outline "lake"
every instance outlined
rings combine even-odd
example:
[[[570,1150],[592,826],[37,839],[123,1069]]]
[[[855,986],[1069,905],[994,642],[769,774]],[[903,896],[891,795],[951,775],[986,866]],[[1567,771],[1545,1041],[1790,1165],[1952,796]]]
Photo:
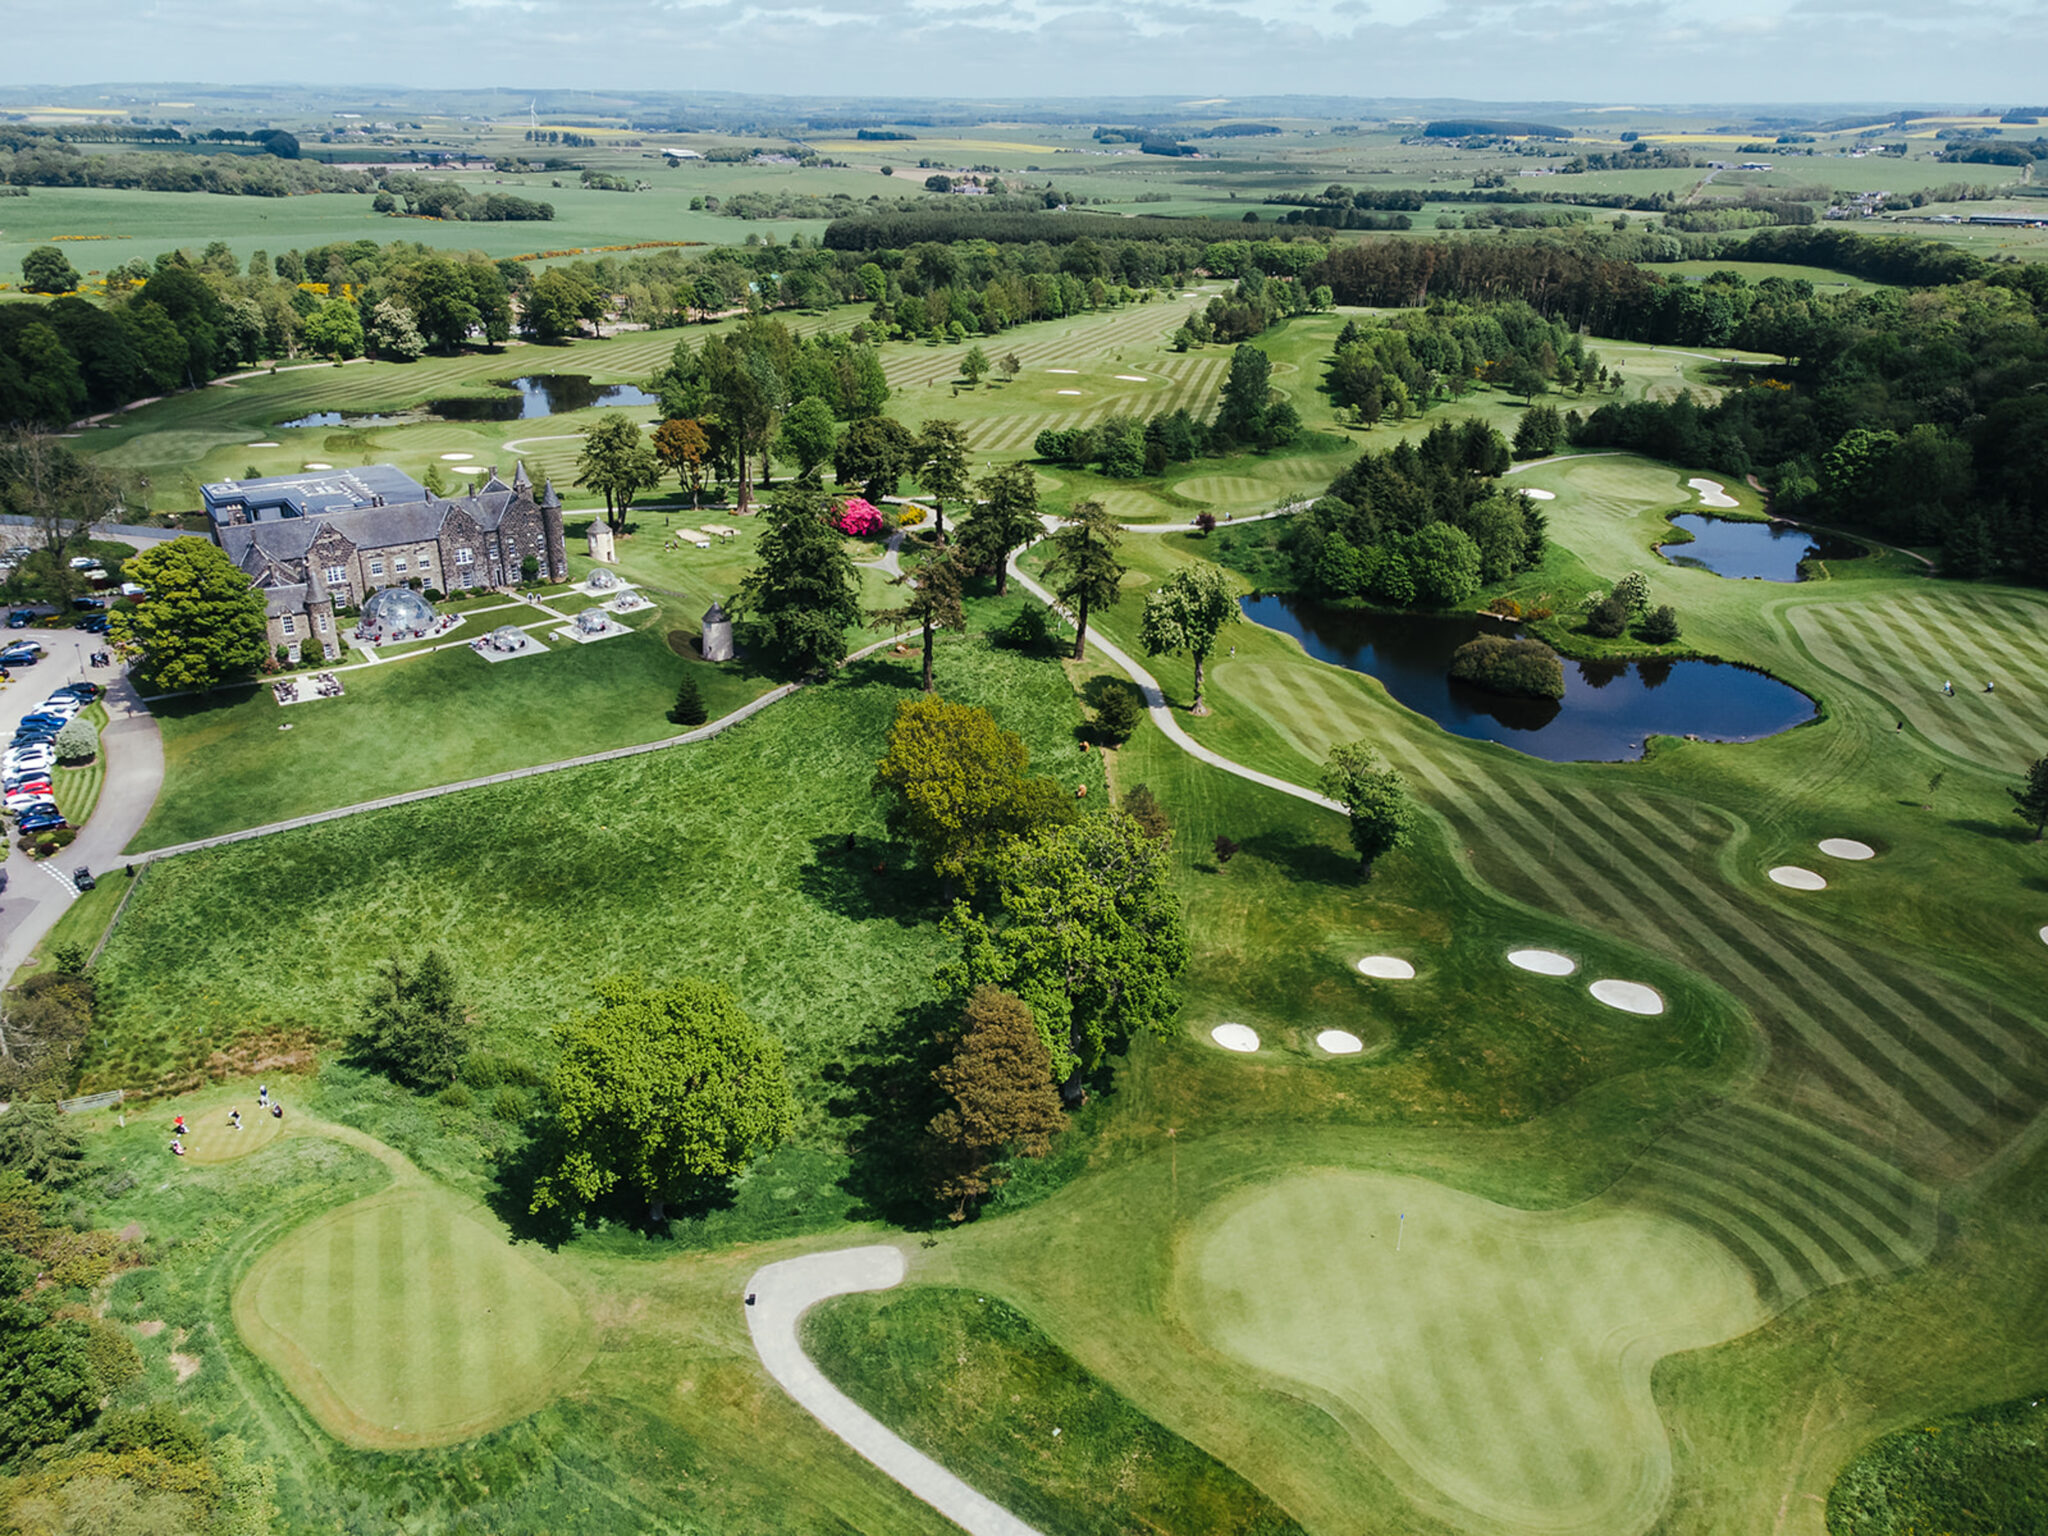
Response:
[[[1817,709],[1809,697],[1761,672],[1719,661],[1654,659],[1635,662],[1563,662],[1566,692],[1562,701],[1508,697],[1450,679],[1447,666],[1456,647],[1482,633],[1517,634],[1520,626],[1463,615],[1412,615],[1329,607],[1293,593],[1241,599],[1246,618],[1296,637],[1312,657],[1378,678],[1396,700],[1462,737],[1497,742],[1548,761],[1635,760],[1649,735],[1696,736],[1715,741],[1747,741],[1773,735],[1815,717]]]
[[[532,375],[490,382],[509,393],[495,397],[448,398],[430,401],[425,409],[434,419],[476,422],[534,419],[602,406],[634,407],[659,404],[658,397],[632,385],[595,385],[587,375]],[[359,428],[404,425],[430,418],[422,413],[357,415],[336,411],[319,411],[276,424],[279,429],[332,427]]]
[[[1658,545],[1658,552],[1672,564],[1704,569],[1727,578],[1790,582],[1800,581],[1800,562],[1810,557],[1836,560],[1858,558],[1867,553],[1864,546],[1852,540],[1773,522],[1737,521],[1690,513],[1671,517],[1673,526],[1694,534],[1692,542]]]

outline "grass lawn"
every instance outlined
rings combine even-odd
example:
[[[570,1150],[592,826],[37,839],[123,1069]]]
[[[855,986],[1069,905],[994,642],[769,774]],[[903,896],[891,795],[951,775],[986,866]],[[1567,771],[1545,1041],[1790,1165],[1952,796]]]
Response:
[[[106,770],[105,755],[103,750],[95,754],[91,763],[78,767],[59,766],[52,782],[52,789],[59,809],[73,827],[82,826],[92,814],[103,786]],[[104,704],[95,702],[84,714],[97,731],[103,731],[108,721]]]

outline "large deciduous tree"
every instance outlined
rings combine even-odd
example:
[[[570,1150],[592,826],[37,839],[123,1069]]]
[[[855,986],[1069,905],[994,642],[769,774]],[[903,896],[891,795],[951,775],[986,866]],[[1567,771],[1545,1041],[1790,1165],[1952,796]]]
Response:
[[[894,628],[907,623],[919,625],[922,641],[922,690],[928,694],[933,691],[935,633],[940,628],[958,632],[967,628],[961,597],[962,580],[959,566],[943,551],[893,579],[891,586],[908,586],[911,596],[899,607],[880,610],[870,616],[874,628]]]
[[[352,359],[362,354],[365,338],[361,318],[355,304],[335,297],[326,301],[305,319],[301,335],[308,349],[320,355],[341,360]]]
[[[1192,656],[1194,667],[1192,713],[1200,716],[1208,712],[1203,693],[1204,665],[1223,626],[1241,617],[1231,582],[1222,570],[1206,562],[1179,569],[1146,598],[1141,618],[1140,641],[1149,656],[1185,651]]]
[[[793,486],[777,492],[763,515],[770,525],[759,541],[757,565],[743,581],[733,607],[749,628],[756,643],[779,657],[786,669],[798,675],[825,672],[846,658],[848,629],[860,623],[859,580],[841,535],[829,524],[824,498],[815,491]]]
[[[657,459],[678,477],[679,482],[690,492],[694,508],[700,503],[710,454],[710,443],[702,424],[697,420],[686,418],[671,418],[662,422],[653,436],[652,447]]]
[[[53,435],[31,429],[15,432],[0,440],[0,511],[30,520],[30,542],[43,558],[42,580],[60,604],[65,603],[83,583],[69,563],[68,550],[89,540],[94,526],[106,519],[121,495],[117,483],[93,461],[75,453]]]
[[[1052,538],[1054,553],[1044,570],[1058,597],[1073,611],[1076,625],[1074,660],[1084,659],[1089,612],[1121,601],[1121,581],[1127,569],[1115,558],[1122,534],[1110,511],[1092,499],[1075,503]]]
[[[935,535],[942,541],[945,537],[945,508],[949,501],[957,503],[969,497],[970,487],[967,462],[967,436],[957,421],[935,419],[926,422],[917,434],[913,452],[915,473],[922,489],[933,501],[935,509]]]
[[[80,276],[61,250],[51,244],[32,248],[22,259],[23,289],[29,292],[52,294],[69,293],[78,288]]]
[[[586,444],[578,460],[577,486],[599,490],[605,498],[607,523],[615,531],[623,531],[632,501],[639,493],[659,486],[663,466],[637,424],[622,412],[607,413],[585,431]]]
[[[871,788],[890,797],[886,822],[892,835],[912,842],[931,871],[952,887],[956,882],[973,891],[986,866],[1004,844],[1046,824],[1071,821],[1075,810],[1055,780],[1028,776],[1029,750],[1021,738],[1001,728],[987,711],[933,696],[899,703]]]
[[[1403,843],[1410,832],[1414,814],[1404,779],[1385,765],[1368,742],[1360,741],[1334,747],[1326,761],[1319,786],[1324,794],[1346,806],[1352,843],[1361,860],[1361,879],[1370,880],[1377,860]]]
[[[781,1046],[721,987],[692,978],[657,990],[636,979],[611,979],[597,985],[598,1009],[558,1029],[559,1059],[547,1089],[551,1122],[550,1171],[536,1182],[532,1208],[592,1212],[619,1194],[645,1203],[651,1221],[662,1221],[666,1202],[700,1196],[741,1172],[789,1133],[792,1117]]]
[[[359,1062],[415,1089],[438,1089],[452,1082],[471,1044],[472,1030],[458,995],[453,970],[439,950],[429,948],[414,967],[393,955],[377,975],[349,1041],[350,1054]]]
[[[1013,995],[985,986],[974,989],[964,1006],[963,1031],[950,1059],[932,1075],[951,1103],[928,1123],[937,1165],[936,1194],[953,1205],[952,1220],[964,1220],[972,1203],[1004,1183],[1003,1163],[1009,1155],[1043,1157],[1052,1135],[1064,1128],[1065,1115],[1051,1080],[1051,1059],[1030,1007]]]
[[[864,497],[876,505],[897,494],[901,477],[912,469],[915,462],[915,442],[907,428],[892,418],[876,415],[852,423],[838,444],[834,460],[836,481],[842,488],[858,484]]]
[[[815,395],[801,400],[784,415],[775,446],[780,458],[798,465],[798,480],[807,485],[819,485],[821,468],[833,459],[838,443],[838,434],[833,412],[827,400]]]
[[[976,483],[980,502],[970,510],[959,530],[959,542],[966,557],[979,567],[994,569],[998,597],[1007,594],[1008,562],[1013,551],[1045,533],[1039,513],[1034,470],[1027,464],[1012,464],[993,471]]]
[[[139,675],[155,691],[208,690],[250,674],[267,654],[266,604],[264,596],[218,546],[200,537],[185,537],[152,547],[124,565],[126,574],[149,591],[149,599],[131,609],[117,608],[111,616],[110,636],[117,649],[134,660]]]
[[[1083,1098],[1083,1074],[1139,1033],[1167,1034],[1180,1005],[1178,984],[1190,958],[1185,928],[1171,876],[1169,844],[1148,835],[1131,817],[1111,810],[1009,842],[996,861],[994,912],[984,915],[957,903],[947,926],[963,941],[962,960],[943,969],[940,978],[963,991],[986,984],[1014,993],[1032,1008],[1067,1103]]]

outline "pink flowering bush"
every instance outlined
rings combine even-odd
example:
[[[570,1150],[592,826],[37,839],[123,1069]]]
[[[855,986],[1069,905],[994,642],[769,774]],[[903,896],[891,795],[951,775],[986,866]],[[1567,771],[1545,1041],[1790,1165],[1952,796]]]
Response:
[[[848,499],[835,522],[837,529],[848,536],[861,537],[882,531],[887,523],[882,513],[866,499],[856,496]]]

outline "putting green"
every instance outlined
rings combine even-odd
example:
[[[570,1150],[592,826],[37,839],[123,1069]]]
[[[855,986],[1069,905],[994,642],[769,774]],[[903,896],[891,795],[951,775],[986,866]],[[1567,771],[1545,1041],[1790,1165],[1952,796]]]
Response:
[[[239,1131],[228,1126],[226,1108],[210,1108],[202,1115],[188,1112],[188,1132],[183,1140],[188,1161],[203,1164],[224,1163],[248,1155],[279,1139],[283,1130],[283,1122],[256,1108],[252,1101],[243,1107],[243,1124]]]
[[[246,1342],[275,1369],[325,1429],[348,1444],[379,1449],[439,1445],[469,1438],[536,1410],[578,1373],[586,1352],[584,1321],[572,1296],[501,1237],[470,1218],[456,1202],[419,1187],[400,1187],[351,1204],[290,1234],[261,1257],[234,1295],[233,1317]]]
[[[1521,1212],[1423,1180],[1328,1171],[1292,1175],[1220,1203],[1189,1233],[1176,1283],[1183,1315],[1204,1340],[1314,1398],[1363,1443],[1382,1442],[1399,1461],[1384,1468],[1416,1502],[1459,1524],[1509,1532],[1640,1532],[1661,1510],[1671,1476],[1669,1445],[1650,1391],[1651,1370],[1664,1354],[1718,1343],[1756,1327],[1765,1316],[1749,1277],[1727,1253],[1685,1225],[1596,1205],[1554,1213]]]

